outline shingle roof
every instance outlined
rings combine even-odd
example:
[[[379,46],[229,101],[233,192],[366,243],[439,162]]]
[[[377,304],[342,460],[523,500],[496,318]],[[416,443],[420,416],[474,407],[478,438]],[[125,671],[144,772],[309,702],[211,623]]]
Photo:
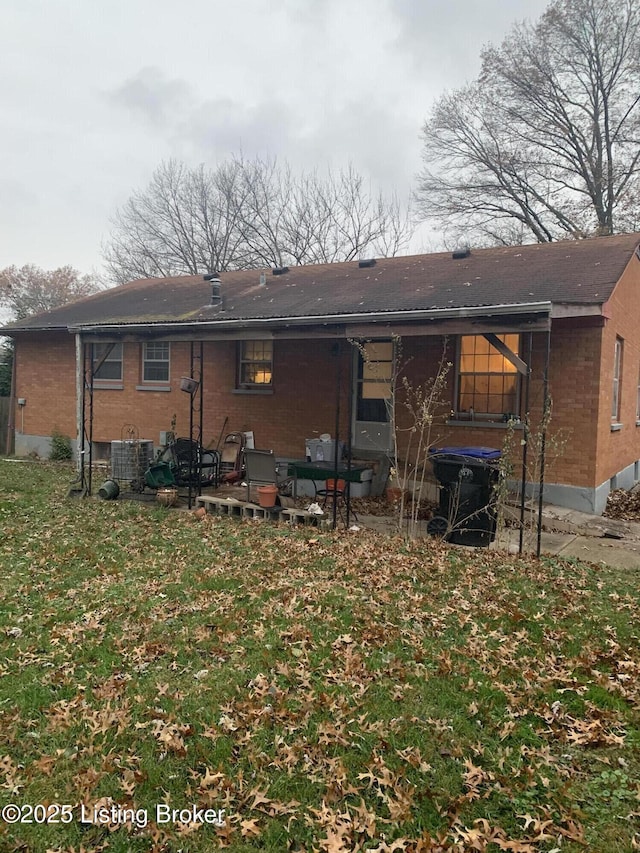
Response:
[[[220,275],[224,307],[223,313],[211,306],[211,285],[201,275],[137,280],[62,307],[7,326],[5,330],[50,329],[90,325],[176,323],[189,323],[277,318],[326,317],[349,314],[403,312],[539,302],[585,305],[606,303],[640,241],[640,233],[587,240],[473,250],[464,258],[454,259],[450,253],[408,256],[377,260],[375,266],[360,268],[357,261],[296,267],[277,277],[267,270],[265,285],[260,284],[261,270],[225,272]]]

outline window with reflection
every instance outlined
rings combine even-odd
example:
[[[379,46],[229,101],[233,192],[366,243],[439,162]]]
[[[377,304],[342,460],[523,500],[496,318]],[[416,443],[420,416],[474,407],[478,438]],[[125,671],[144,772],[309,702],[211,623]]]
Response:
[[[519,375],[515,366],[482,335],[461,336],[458,366],[458,388],[457,411],[463,413],[486,415],[516,414],[518,410]],[[520,338],[518,334],[496,335],[514,355],[519,355]]]
[[[262,341],[246,341],[240,342],[239,357],[238,382],[240,388],[266,388],[272,386],[273,370],[273,343],[270,339]]]

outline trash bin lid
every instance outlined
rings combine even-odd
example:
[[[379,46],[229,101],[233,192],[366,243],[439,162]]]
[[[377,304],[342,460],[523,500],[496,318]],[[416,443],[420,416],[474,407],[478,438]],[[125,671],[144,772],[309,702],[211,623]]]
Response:
[[[475,446],[459,447],[451,446],[438,448],[433,447],[429,449],[429,455],[451,455],[469,457],[487,461],[497,459],[501,457],[501,450],[489,447]]]

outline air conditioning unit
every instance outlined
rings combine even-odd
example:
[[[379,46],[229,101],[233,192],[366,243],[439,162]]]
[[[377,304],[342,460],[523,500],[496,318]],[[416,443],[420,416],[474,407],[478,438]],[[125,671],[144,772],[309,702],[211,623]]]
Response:
[[[152,440],[129,439],[131,440],[115,440],[111,442],[111,475],[113,479],[132,482],[143,480],[145,472],[153,460],[154,448]]]

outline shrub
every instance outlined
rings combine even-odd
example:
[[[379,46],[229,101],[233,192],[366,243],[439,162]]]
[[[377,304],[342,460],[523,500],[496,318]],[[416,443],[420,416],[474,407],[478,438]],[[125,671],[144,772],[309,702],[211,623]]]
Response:
[[[71,440],[68,435],[63,434],[54,428],[51,437],[51,446],[49,459],[53,461],[60,461],[72,459],[72,449]]]

